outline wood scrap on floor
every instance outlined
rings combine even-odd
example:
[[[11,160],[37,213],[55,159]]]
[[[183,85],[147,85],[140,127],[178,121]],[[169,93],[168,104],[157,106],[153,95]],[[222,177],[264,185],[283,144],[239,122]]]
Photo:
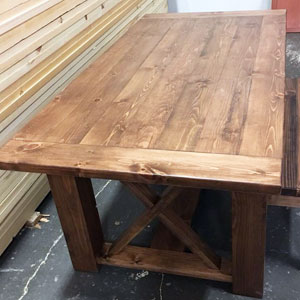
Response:
[[[27,221],[25,225],[28,228],[34,228],[41,229],[41,227],[40,222],[47,223],[49,222],[49,219],[50,215],[48,214],[41,214],[40,212],[36,211],[32,214],[32,215]]]

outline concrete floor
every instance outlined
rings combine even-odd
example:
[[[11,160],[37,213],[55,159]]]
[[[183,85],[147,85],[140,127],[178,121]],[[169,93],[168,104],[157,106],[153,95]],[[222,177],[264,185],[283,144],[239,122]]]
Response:
[[[0,258],[0,300],[28,299],[33,300],[52,300],[73,299],[92,300],[96,299],[113,300],[207,300],[252,299],[231,294],[231,285],[211,281],[144,271],[139,271],[103,266],[99,273],[85,273],[75,272],[72,268],[65,242],[51,195],[48,196],[38,210],[43,213],[51,215],[49,223],[42,223],[42,229],[23,229]],[[276,207],[268,207],[267,246],[265,277],[264,299],[295,300],[300,300],[300,209]],[[114,240],[144,208],[120,183],[115,181],[92,180],[106,240]],[[231,226],[230,197],[227,193],[216,191],[203,191],[193,222],[193,227],[201,236],[205,240],[218,251],[226,254],[230,253],[230,230]],[[300,34],[289,34],[287,41],[287,77],[300,77]],[[138,245],[148,245],[157,223],[153,222],[133,242]]]

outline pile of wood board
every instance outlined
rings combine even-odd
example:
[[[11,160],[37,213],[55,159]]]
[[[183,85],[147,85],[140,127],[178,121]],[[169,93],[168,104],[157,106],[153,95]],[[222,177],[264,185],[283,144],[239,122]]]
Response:
[[[150,13],[167,11],[167,0],[13,0],[1,0],[0,5],[0,144],[4,143],[8,139],[37,112],[58,93],[91,62],[115,42],[128,28],[132,24],[145,14]],[[49,191],[46,175],[4,171],[0,171],[0,254],[2,254],[13,238],[20,230]]]

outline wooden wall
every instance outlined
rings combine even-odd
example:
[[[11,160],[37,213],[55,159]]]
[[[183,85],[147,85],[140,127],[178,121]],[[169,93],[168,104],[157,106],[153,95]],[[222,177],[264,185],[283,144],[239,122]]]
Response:
[[[132,24],[145,14],[155,12],[167,12],[167,0],[1,0],[0,5],[0,144],[4,143],[10,137],[27,121],[59,92],[91,62],[115,42],[128,28]],[[0,171],[0,254],[1,254],[50,190],[45,175],[4,171]]]

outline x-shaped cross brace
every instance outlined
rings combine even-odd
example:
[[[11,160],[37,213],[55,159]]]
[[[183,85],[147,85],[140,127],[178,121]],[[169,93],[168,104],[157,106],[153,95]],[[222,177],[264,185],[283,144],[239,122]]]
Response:
[[[182,193],[186,190],[176,187],[168,187],[160,197],[145,184],[123,182],[133,193],[136,197],[142,201],[147,208],[122,235],[122,236],[113,243],[106,256],[111,256],[120,253],[129,243],[135,237],[157,216],[163,224],[188,248],[195,254],[199,256],[208,267],[214,269],[220,269],[221,262],[221,258],[216,255],[199,237],[184,220],[177,215],[173,210],[169,208],[170,204]]]

